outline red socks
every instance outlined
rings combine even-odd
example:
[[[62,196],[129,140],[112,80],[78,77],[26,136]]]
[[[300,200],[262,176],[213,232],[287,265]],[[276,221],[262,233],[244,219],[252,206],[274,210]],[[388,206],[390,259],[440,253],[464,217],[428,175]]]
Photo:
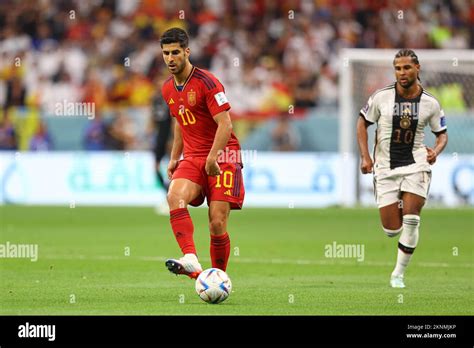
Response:
[[[189,253],[196,254],[195,243],[194,245],[193,235],[194,229],[192,221],[187,208],[179,208],[174,210],[170,211],[170,221],[173,232],[180,247],[182,251],[183,255]]]
[[[230,241],[229,236],[226,231],[226,233],[222,235],[211,235],[210,253],[211,257],[212,265],[213,268],[218,268],[226,272],[226,269],[230,253]]]
[[[183,254],[190,254],[188,253],[196,254],[196,250],[193,238],[194,227],[187,208],[181,208],[170,211],[170,221],[173,232],[180,247]],[[227,231],[225,234],[216,236],[211,234],[210,253],[213,268],[218,268],[224,271],[226,270],[227,265],[230,254],[230,240]]]

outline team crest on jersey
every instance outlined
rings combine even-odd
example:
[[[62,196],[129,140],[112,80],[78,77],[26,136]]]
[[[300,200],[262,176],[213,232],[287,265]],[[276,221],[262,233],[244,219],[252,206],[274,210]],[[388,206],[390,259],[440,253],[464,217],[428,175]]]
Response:
[[[191,91],[187,93],[187,101],[190,106],[194,106],[196,103],[196,92],[195,92],[191,90]]]
[[[400,127],[404,129],[406,129],[410,128],[411,123],[411,119],[409,115],[402,115],[401,118],[400,123]]]
[[[401,114],[400,126],[401,128],[406,129],[410,128],[411,122],[411,103],[401,103],[402,115]]]

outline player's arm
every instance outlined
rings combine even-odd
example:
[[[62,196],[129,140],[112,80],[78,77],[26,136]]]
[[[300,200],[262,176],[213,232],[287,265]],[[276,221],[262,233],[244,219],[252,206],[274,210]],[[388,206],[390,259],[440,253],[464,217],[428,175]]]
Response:
[[[447,130],[439,133],[435,133],[436,137],[434,149],[427,147],[427,160],[430,165],[434,164],[436,161],[438,155],[443,151],[447,144],[448,140]]]
[[[368,135],[367,128],[372,124],[366,120],[363,116],[359,116],[357,123],[357,138],[361,160],[360,168],[363,175],[364,174],[371,173],[373,168],[373,162],[370,156],[368,148]]]
[[[220,169],[217,160],[219,153],[223,151],[229,140],[231,136],[233,126],[231,120],[230,115],[228,111],[224,111],[219,113],[213,117],[218,126],[215,135],[212,147],[208,155],[205,168],[207,174],[212,176],[216,176],[220,175]]]
[[[179,123],[174,120],[173,119],[174,125],[174,132],[173,143],[169,161],[167,173],[168,173],[168,178],[171,179],[174,171],[181,156],[183,149],[183,141],[181,131],[179,124]]]
[[[439,102],[434,103],[434,109],[433,114],[429,121],[429,125],[436,138],[434,149],[427,147],[427,160],[430,165],[434,164],[438,155],[443,151],[447,144],[448,139],[447,132],[446,118]]]

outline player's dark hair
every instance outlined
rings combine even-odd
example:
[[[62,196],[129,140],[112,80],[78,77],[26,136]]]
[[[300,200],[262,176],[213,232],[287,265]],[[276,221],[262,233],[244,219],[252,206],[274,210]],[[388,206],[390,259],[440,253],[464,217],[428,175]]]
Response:
[[[175,27],[170,29],[169,29],[163,33],[160,39],[160,46],[163,47],[163,44],[179,43],[180,47],[182,48],[186,48],[188,47],[189,39],[187,34],[184,30],[180,28]]]
[[[409,49],[402,49],[398,51],[394,58],[393,65],[395,65],[395,59],[402,57],[410,57],[413,63],[420,65],[418,58],[416,54],[413,50]],[[421,80],[418,73],[417,78],[420,82]]]

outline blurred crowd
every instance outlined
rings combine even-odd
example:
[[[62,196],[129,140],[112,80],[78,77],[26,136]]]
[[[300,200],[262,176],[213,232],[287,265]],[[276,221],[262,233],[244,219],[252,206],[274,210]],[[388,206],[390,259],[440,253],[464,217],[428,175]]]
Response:
[[[85,130],[85,148],[93,149],[134,147],[128,127],[132,127],[118,112],[111,125],[101,121],[103,111],[147,106],[160,92],[160,82],[167,73],[160,54],[159,37],[163,31],[175,25],[186,29],[190,36],[191,60],[193,64],[212,71],[221,80],[232,103],[234,118],[288,112],[288,105],[304,108],[337,104],[338,54],[342,48],[474,48],[474,2],[461,0],[438,0],[426,1],[404,0],[177,0],[2,0],[0,4],[0,103],[3,113],[0,123],[0,149],[14,146],[14,132],[7,110],[12,106],[37,107],[42,114],[54,113],[55,104],[63,101],[94,103],[97,120]],[[42,123],[37,130],[39,139],[30,148],[53,148],[52,142],[47,140],[47,130]]]

